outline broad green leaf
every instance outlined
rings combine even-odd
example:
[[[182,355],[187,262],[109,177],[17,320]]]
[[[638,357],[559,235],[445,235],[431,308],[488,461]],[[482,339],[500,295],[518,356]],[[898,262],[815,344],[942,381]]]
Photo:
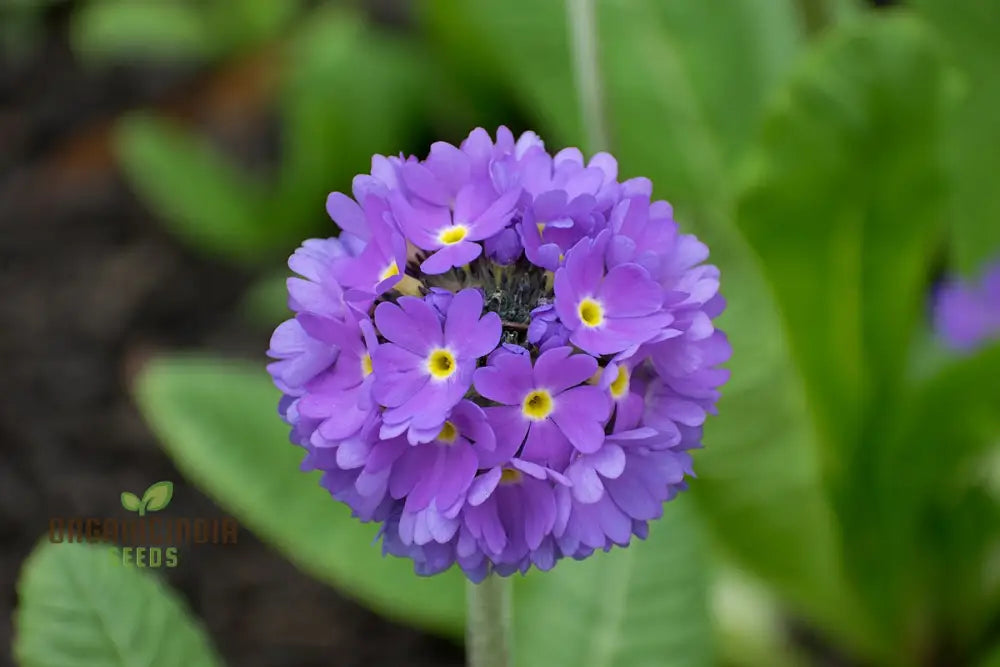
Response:
[[[771,590],[760,582],[752,579],[724,562],[714,562],[712,570],[712,616],[715,620],[718,650],[721,664],[731,667],[808,667],[811,663],[802,647],[794,644],[787,627],[785,614]]]
[[[479,85],[489,82],[509,92],[520,108],[537,125],[532,128],[552,146],[581,142],[583,134],[577,109],[570,60],[570,45],[566,31],[566,16],[563,2],[532,2],[528,0],[497,2],[490,0],[423,0],[424,10],[421,15],[427,35],[426,39],[447,52],[447,59],[457,63],[458,72],[478,72]]]
[[[869,450],[879,447],[884,426],[897,411],[908,348],[924,299],[925,282],[932,251],[940,236],[942,181],[939,150],[944,106],[944,71],[932,41],[917,22],[898,16],[855,22],[827,36],[807,58],[766,118],[760,142],[749,163],[739,207],[740,225],[759,256],[781,308],[791,347],[805,380],[810,409],[820,433],[837,496],[853,573],[872,605],[899,604],[898,573],[879,571],[887,556],[878,546],[879,507],[873,507],[870,494],[874,468]],[[882,608],[875,614],[888,625],[904,621]]]
[[[940,145],[943,110],[943,69],[929,39],[914,21],[899,19],[865,21],[831,36],[806,60],[766,120],[760,143],[755,151],[740,202],[740,226],[759,255],[781,306],[794,352],[804,375],[813,410],[832,446],[858,446],[868,405],[876,401],[879,412],[891,409],[886,403],[898,392],[910,340],[923,304],[929,260],[940,235],[942,184]]]
[[[151,210],[176,234],[202,251],[240,260],[256,259],[271,252],[270,242],[281,232],[281,221],[270,220],[261,214],[263,196],[258,186],[226,161],[203,140],[164,120],[148,115],[136,115],[124,119],[116,130],[116,149],[126,177]]]
[[[887,478],[892,477],[897,487],[893,496],[885,500],[902,508],[933,500],[952,491],[941,482],[966,472],[966,464],[1000,442],[1000,383],[995,381],[1000,375],[1000,345],[995,344],[972,355],[956,359],[925,381],[907,397],[902,418],[885,447],[882,475]],[[904,455],[909,462],[905,467],[896,465]],[[909,515],[902,520],[913,521],[914,517]]]
[[[602,5],[602,65],[615,140],[613,149],[633,174],[650,176],[670,200],[687,203],[687,188],[701,196],[690,200],[705,208],[703,197],[725,196],[729,187],[726,181],[717,182],[718,175],[727,174],[755,131],[763,104],[790,68],[803,43],[791,0],[736,0],[732,2],[650,2],[643,0],[606,0]],[[684,192],[677,192],[689,180]]]
[[[451,11],[457,7],[460,13],[465,11],[466,5],[434,0],[424,0],[413,4],[422,41],[421,45],[427,55],[429,66],[428,86],[435,92],[427,98],[428,113],[435,129],[434,139],[460,142],[473,127],[482,126],[492,133],[499,125],[505,125],[516,133],[526,128],[518,127],[521,89],[512,88],[501,67],[494,61],[490,44],[483,42],[476,33],[464,29],[469,17]]]
[[[228,50],[236,50],[279,37],[281,32],[296,16],[301,10],[301,0],[243,0],[239,2],[232,2],[228,0],[202,0],[198,3],[200,11],[205,15],[206,22],[211,28],[214,39]]]
[[[197,6],[178,2],[135,2],[128,0],[93,0],[80,4],[72,16],[71,37],[75,50],[86,57],[103,60],[125,60],[139,58],[187,60],[198,60],[211,57],[218,42],[213,39],[202,13]]]
[[[901,420],[879,451],[879,484],[871,490],[881,496],[889,520],[879,527],[881,544],[893,554],[894,568],[909,575],[908,585],[922,595],[911,604],[921,604],[938,626],[947,626],[956,636],[973,641],[996,609],[1000,587],[984,574],[1000,537],[1000,507],[989,495],[981,472],[1000,442],[1000,345],[995,344],[976,353],[953,361],[908,394]]]
[[[146,491],[142,499],[142,503],[147,511],[158,511],[164,509],[169,503],[173,494],[173,483],[169,481],[160,481],[150,486]]]
[[[729,308],[718,324],[728,333],[733,347],[732,380],[724,389],[718,417],[710,419],[703,438],[707,448],[695,456],[699,478],[693,485],[694,495],[719,544],[742,565],[773,583],[798,612],[858,647],[875,644],[845,583],[838,556],[839,543],[830,509],[820,486],[815,444],[771,295],[749,248],[732,226],[733,166],[755,129],[763,104],[787,72],[802,40],[791,3],[746,1],[727,3],[646,3],[624,0],[606,5],[614,10],[602,24],[602,65],[614,132],[613,148],[626,174],[650,176],[658,195],[673,202],[683,232],[697,232],[711,247],[711,261],[720,267]]]
[[[943,38],[953,62],[960,70],[963,97],[949,128],[950,147],[949,164],[953,194],[948,219],[951,225],[953,258],[961,272],[968,276],[976,275],[984,262],[1000,258],[1000,199],[997,195],[996,175],[1000,170],[1000,151],[994,150],[1000,143],[1000,79],[995,72],[1000,58],[1000,13],[994,0],[915,0],[911,4]]]
[[[121,503],[124,509],[131,511],[139,511],[140,500],[136,495],[129,492],[122,492],[121,497]]]
[[[429,579],[414,575],[411,561],[382,556],[378,545],[373,543],[377,527],[357,522],[346,506],[333,500],[319,484],[319,472],[301,473],[302,450],[288,443],[288,429],[277,415],[278,394],[262,365],[209,359],[175,358],[152,361],[143,371],[135,389],[140,408],[179,470],[257,535],[271,543],[301,569],[387,616],[454,636],[461,636],[464,616],[463,580],[455,570]]]
[[[44,542],[34,551],[24,565],[18,585],[19,605],[15,617],[14,657],[21,667],[78,667],[99,665],[103,667],[213,667],[221,664],[203,629],[192,617],[179,597],[156,577],[124,564],[110,549],[75,543],[54,543]]]
[[[283,157],[270,217],[274,220],[303,220],[302,228],[327,230],[327,237],[336,231],[323,209],[330,191],[350,192],[353,175],[370,171],[372,154],[397,154],[410,148],[422,120],[420,113],[426,93],[427,68],[421,53],[401,37],[379,31],[351,13],[334,10],[318,10],[292,39],[284,56],[285,70],[279,100],[283,125]]]
[[[258,279],[247,289],[242,298],[239,308],[249,323],[272,329],[290,316],[288,302],[289,298],[287,285],[288,271],[284,269],[275,273],[269,273]]]
[[[707,592],[707,555],[690,499],[683,496],[665,506],[663,518],[652,524],[648,540],[637,541],[627,548],[597,553],[582,561],[561,561],[551,572],[533,572],[515,592],[515,624],[514,641],[517,667],[547,667],[551,665],[572,665],[582,667],[639,667],[668,664],[672,667],[706,667],[715,664]]]
[[[626,176],[649,175],[673,204],[695,212],[726,199],[726,171],[731,157],[745,142],[757,119],[760,104],[794,57],[800,37],[791,0],[738,0],[722,3],[683,2],[655,3],[638,0],[600,0],[597,4],[599,62],[612,145],[610,149],[619,159]],[[519,98],[523,109],[537,120],[539,133],[555,148],[582,142],[565,6],[562,2],[538,3],[525,0],[497,3],[486,0],[428,0],[427,25],[431,35],[456,44],[476,43],[475,62],[489,73],[496,71]],[[448,35],[466,35],[462,42]]]

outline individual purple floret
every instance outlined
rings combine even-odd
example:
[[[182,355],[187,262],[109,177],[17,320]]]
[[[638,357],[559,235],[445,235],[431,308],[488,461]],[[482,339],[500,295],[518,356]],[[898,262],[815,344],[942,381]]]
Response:
[[[384,406],[382,435],[391,436],[407,430],[421,442],[420,435],[431,437],[441,429],[449,412],[470,388],[478,360],[495,349],[501,337],[501,321],[496,313],[483,313],[483,295],[476,289],[464,289],[452,299],[443,320],[431,305],[416,297],[401,296],[396,303],[384,302],[375,307],[375,321],[379,331],[389,342],[380,346],[372,357],[373,367],[377,367],[373,388],[374,397]]]
[[[1000,338],[1000,261],[987,269],[979,281],[948,280],[937,289],[934,310],[935,327],[940,338],[950,347],[960,351],[972,351],[989,341]]]
[[[602,446],[605,434],[604,425],[610,413],[610,398],[608,392],[584,383],[597,372],[598,364],[595,358],[586,354],[574,354],[568,346],[548,350],[539,355],[533,366],[529,355],[501,352],[493,356],[488,365],[476,371],[474,379],[476,391],[486,399],[502,405],[487,409],[487,417],[500,444],[499,451],[511,456],[520,450],[522,459],[564,470],[574,451],[592,453]]]
[[[538,135],[498,129],[495,139],[479,127],[457,146],[437,141],[426,158],[374,156],[370,173],[354,177],[351,195],[331,193],[326,208],[341,230],[339,238],[307,240],[290,258],[289,305],[295,316],[277,327],[271,340],[269,370],[282,395],[278,412],[291,428],[290,439],[306,451],[302,470],[322,470],[321,484],[361,521],[378,522],[383,553],[410,559],[419,575],[432,575],[457,565],[470,580],[552,567],[564,557],[579,559],[642,538],[693,473],[691,451],[702,446],[702,429],[728,379],[729,343],[713,322],[724,310],[718,269],[705,263],[709,249],[693,236],[681,234],[669,203],[652,200],[652,184],[644,177],[618,182],[618,162],[605,152],[589,159],[572,147],[550,155]]]
[[[623,262],[606,271],[605,258],[610,232],[605,230],[595,239],[582,239],[568,252],[564,264],[555,272],[555,305],[560,319],[570,331],[570,342],[595,356],[618,353],[657,337],[673,320],[671,313],[664,309],[664,290],[652,277],[647,269],[638,264]]]

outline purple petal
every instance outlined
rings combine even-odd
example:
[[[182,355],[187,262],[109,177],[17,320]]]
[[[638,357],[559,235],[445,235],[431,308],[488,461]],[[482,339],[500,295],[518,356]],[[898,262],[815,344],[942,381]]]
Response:
[[[484,468],[503,464],[520,448],[528,431],[529,423],[522,415],[520,407],[506,406],[485,408],[485,412],[496,437],[496,448],[492,451],[477,450],[480,460],[480,468]]]
[[[445,465],[441,476],[438,481],[437,500],[442,507],[447,507],[453,504],[462,493],[466,491],[475,476],[478,465],[477,456],[470,446],[455,445],[450,447],[445,446]]]
[[[514,211],[514,207],[518,200],[521,193],[519,189],[512,189],[502,195],[471,223],[470,240],[481,240],[494,235],[507,225]]]
[[[491,359],[490,365],[477,369],[474,375],[474,384],[476,391],[486,398],[507,405],[519,405],[523,399],[533,389],[531,359],[525,355],[513,354],[501,351]]]
[[[370,234],[362,208],[354,200],[339,192],[333,192],[327,197],[326,209],[331,218],[342,229],[363,239],[368,239]]]
[[[482,247],[478,243],[463,241],[456,244],[444,246],[428,257],[420,266],[421,270],[426,274],[433,275],[444,273],[454,267],[461,267],[477,258],[482,252]]]
[[[443,338],[440,323],[432,308],[415,297],[401,297],[396,304],[384,301],[375,308],[375,324],[381,334],[394,343],[420,356],[426,355],[433,347],[441,345]]]
[[[438,179],[436,175],[425,166],[416,162],[403,165],[401,172],[402,179],[409,190],[429,203],[444,207],[449,206],[451,195]]]
[[[480,319],[484,303],[482,293],[477,289],[464,289],[454,297],[449,307],[445,327],[445,341],[461,356],[467,358],[476,358],[484,356],[497,347],[503,329],[499,316],[491,311]]]
[[[568,467],[567,474],[572,482],[572,490],[574,498],[578,501],[585,504],[593,504],[602,498],[604,494],[604,485],[593,468],[582,463]]]
[[[440,230],[451,225],[451,214],[446,208],[433,208],[425,206],[416,206],[407,202],[400,193],[394,192],[389,201],[393,217],[408,239],[421,248],[428,250],[440,247],[441,243],[437,235]]]
[[[558,396],[552,418],[576,449],[584,453],[596,452],[604,442],[604,431],[603,424],[610,416],[610,400],[600,389],[590,386],[582,386],[568,390]]]
[[[530,423],[528,432],[521,455],[522,459],[557,469],[566,468],[573,452],[572,446],[563,433],[550,419]]]
[[[558,394],[569,388],[582,383],[594,375],[598,368],[597,360],[586,354],[572,354],[572,347],[559,347],[548,350],[540,355],[536,361],[533,372],[535,386],[548,389],[554,394]]]
[[[621,264],[613,268],[606,276],[597,294],[599,299],[605,306],[607,316],[615,318],[645,316],[659,309],[663,301],[663,291],[659,284],[652,280],[645,269],[636,264]]]
[[[501,478],[502,472],[501,467],[495,467],[476,477],[470,485],[467,495],[468,503],[472,506],[477,506],[482,504],[493,492],[497,487]]]

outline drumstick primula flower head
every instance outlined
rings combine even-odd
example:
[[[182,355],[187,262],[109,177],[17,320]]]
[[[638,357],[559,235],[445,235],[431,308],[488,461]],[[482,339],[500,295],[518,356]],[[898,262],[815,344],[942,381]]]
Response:
[[[729,343],[714,321],[725,309],[718,268],[706,263],[709,249],[692,235],[682,233],[667,202],[654,200],[648,178],[619,181],[617,160],[605,152],[586,158],[573,147],[551,154],[534,132],[516,137],[502,126],[494,136],[478,128],[457,146],[435,142],[426,158],[374,156],[370,174],[355,176],[351,194],[331,193],[326,209],[341,231],[335,238],[307,240],[290,258],[289,306],[295,316],[277,327],[271,340],[269,370],[282,395],[278,413],[291,426],[290,441],[306,450],[302,469],[323,471],[321,484],[361,521],[379,523],[383,553],[411,559],[418,574],[430,576],[457,565],[471,580],[553,567],[563,557],[578,559],[641,539],[693,473],[691,451],[702,446],[702,428],[728,378]]]

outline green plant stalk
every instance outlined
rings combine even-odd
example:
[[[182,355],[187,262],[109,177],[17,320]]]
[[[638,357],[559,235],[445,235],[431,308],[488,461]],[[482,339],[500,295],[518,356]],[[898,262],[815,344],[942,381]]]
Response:
[[[479,584],[468,582],[467,587],[466,654],[468,667],[510,667],[511,645],[511,587],[510,578],[500,577],[491,573]]]
[[[587,148],[590,153],[609,149],[609,141],[602,99],[601,81],[598,64],[595,0],[566,0],[566,5],[569,35],[572,51],[573,66],[584,130],[586,135]]]

